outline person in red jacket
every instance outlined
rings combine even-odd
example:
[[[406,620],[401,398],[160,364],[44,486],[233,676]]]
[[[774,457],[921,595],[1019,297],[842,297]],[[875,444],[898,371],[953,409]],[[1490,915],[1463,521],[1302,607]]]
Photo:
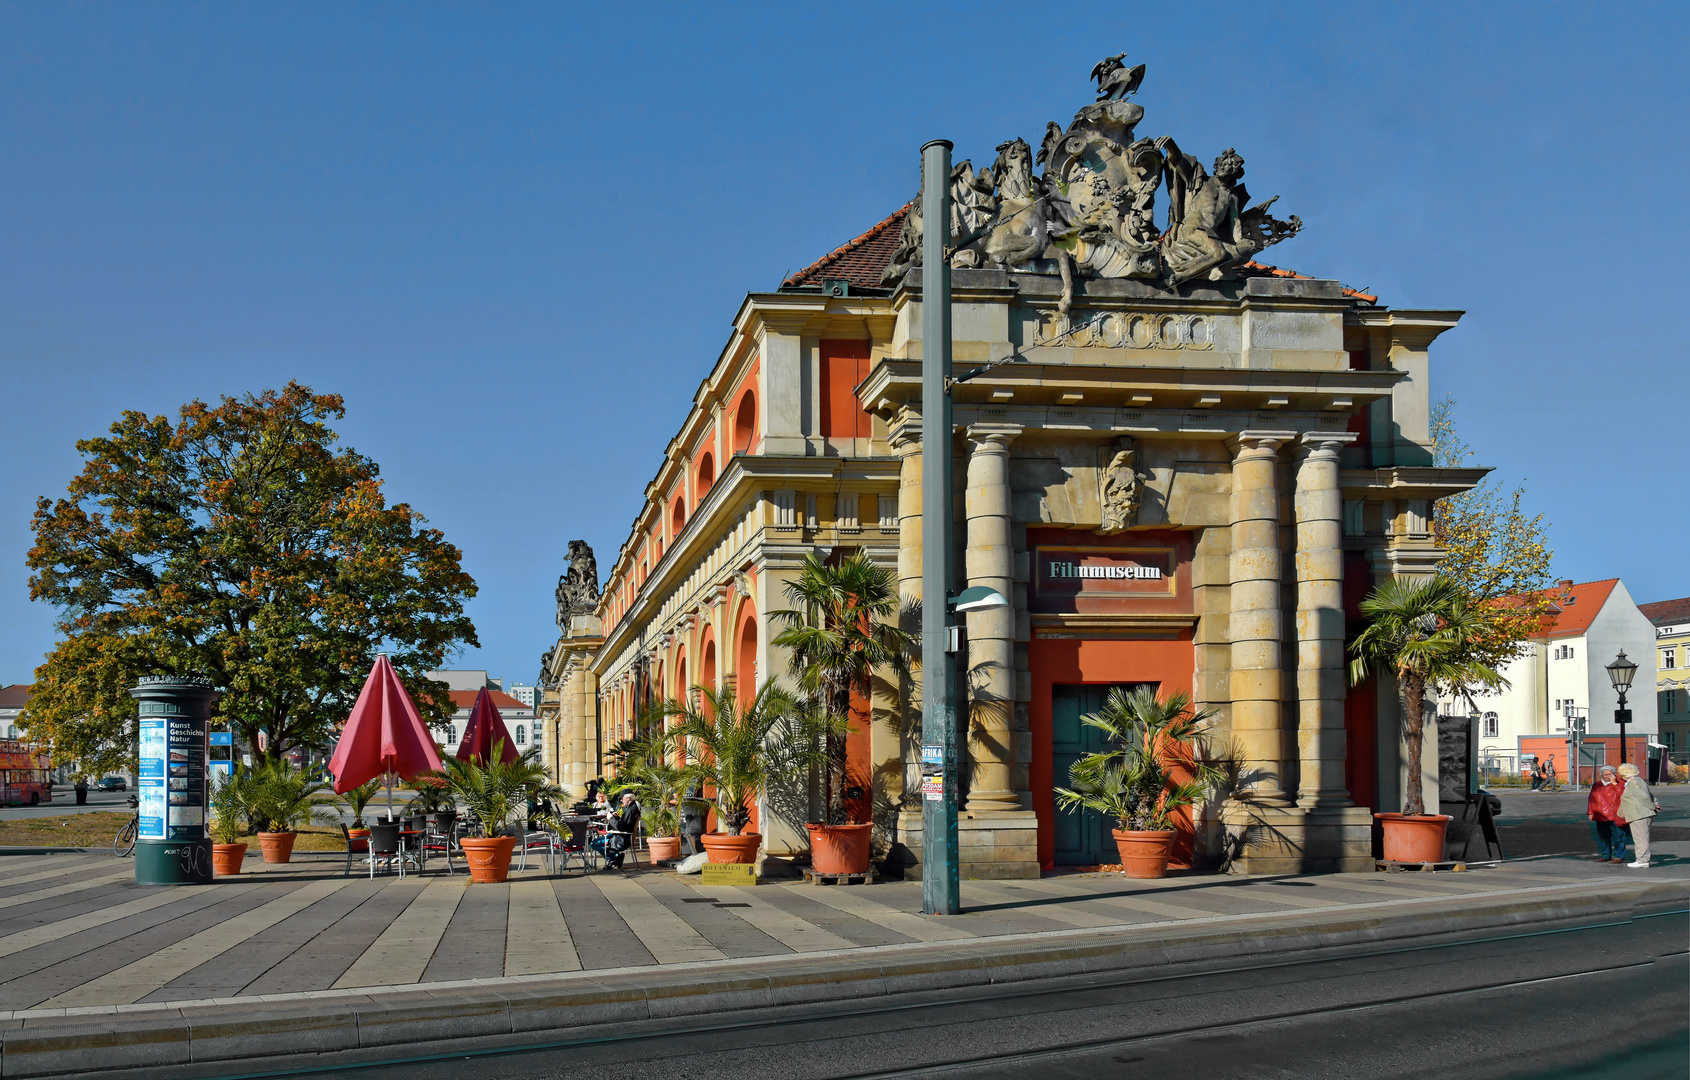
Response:
[[[1596,782],[1591,787],[1587,805],[1587,817],[1591,822],[1598,849],[1598,862],[1624,863],[1628,837],[1624,825],[1619,819],[1618,808],[1625,786],[1619,782],[1614,766],[1599,766]]]

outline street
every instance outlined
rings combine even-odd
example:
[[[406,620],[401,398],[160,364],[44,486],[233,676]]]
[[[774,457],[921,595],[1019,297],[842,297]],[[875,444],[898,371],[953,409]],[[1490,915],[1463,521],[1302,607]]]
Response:
[[[591,1075],[600,1080],[710,1080],[721,1077],[797,1080],[946,1075],[1004,1080],[1191,1075],[1222,1077],[1572,1077],[1683,1078],[1690,1046],[1686,1001],[1690,917],[1679,909],[1623,924],[1596,923],[1554,932],[1491,932],[1451,944],[1353,949],[1253,965],[1160,972],[1153,978],[1086,976],[975,990],[911,994],[872,1003],[735,1012],[721,1023],[641,1024],[539,1049],[472,1056],[478,1080],[536,1080]],[[370,1080],[444,1080],[461,1076],[471,1055],[395,1062],[357,1071]]]
[[[24,818],[54,817],[77,813],[102,811],[113,812],[130,812],[128,797],[133,794],[133,789],[122,792],[105,792],[89,790],[86,805],[76,805],[74,790],[68,785],[55,785],[52,802],[44,802],[34,806],[9,806],[0,808],[0,820]]]

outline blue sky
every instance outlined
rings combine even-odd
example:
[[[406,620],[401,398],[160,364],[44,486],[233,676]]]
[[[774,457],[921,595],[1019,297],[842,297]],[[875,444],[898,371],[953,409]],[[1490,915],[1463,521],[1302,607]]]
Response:
[[[458,546],[482,590],[470,607],[484,647],[456,662],[527,682],[554,638],[552,592],[569,538],[584,537],[610,562],[744,292],[765,288],[881,219],[914,193],[919,144],[943,136],[980,164],[1010,136],[1032,140],[1092,98],[1086,73],[1106,53],[1148,64],[1140,135],[1168,134],[1205,161],[1230,145],[1246,157],[1251,191],[1307,225],[1267,259],[1377,293],[1392,307],[1464,308],[1468,316],[1434,346],[1433,394],[1455,396],[1462,435],[1550,521],[1558,574],[1581,580],[1620,575],[1640,602],[1688,594],[1685,417],[1690,400],[1684,318],[1687,20],[1680,5],[1083,5],[596,6],[425,4],[0,4],[0,370],[5,400],[0,477],[0,683],[26,680],[52,642],[51,611],[28,601],[24,557],[35,496],[60,494],[79,467],[74,440],[103,432],[123,408],[173,413],[182,402],[301,382],[346,396],[345,441],[381,463],[391,499],[412,502]]]

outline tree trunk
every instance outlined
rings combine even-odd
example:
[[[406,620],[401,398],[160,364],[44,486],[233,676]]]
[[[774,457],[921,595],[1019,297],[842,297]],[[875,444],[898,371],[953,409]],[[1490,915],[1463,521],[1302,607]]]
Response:
[[[1403,729],[1407,750],[1407,774],[1403,796],[1403,813],[1410,815],[1421,815],[1425,813],[1423,786],[1424,684],[1412,677],[1405,679],[1399,677],[1400,697],[1404,712]]]

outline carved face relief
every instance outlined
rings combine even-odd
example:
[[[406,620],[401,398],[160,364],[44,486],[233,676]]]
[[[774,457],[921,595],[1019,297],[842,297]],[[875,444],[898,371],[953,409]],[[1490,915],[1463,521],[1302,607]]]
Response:
[[[1142,500],[1144,477],[1137,472],[1134,464],[1136,450],[1124,449],[1116,452],[1102,473],[1102,488],[1100,500],[1102,507],[1102,527],[1097,531],[1106,534],[1124,531],[1135,523]]]

